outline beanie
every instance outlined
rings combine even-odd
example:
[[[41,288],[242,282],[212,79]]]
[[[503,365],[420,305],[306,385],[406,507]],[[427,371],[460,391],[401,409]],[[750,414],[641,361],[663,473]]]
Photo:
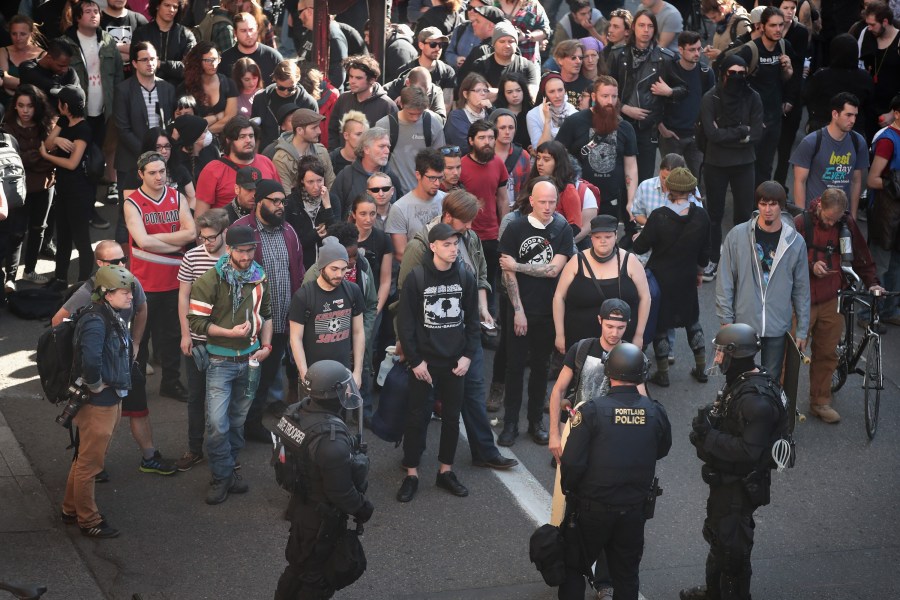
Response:
[[[316,264],[320,271],[330,264],[336,261],[343,261],[349,264],[349,258],[347,250],[341,245],[336,237],[332,236],[325,237],[322,245],[318,250],[318,254]]]

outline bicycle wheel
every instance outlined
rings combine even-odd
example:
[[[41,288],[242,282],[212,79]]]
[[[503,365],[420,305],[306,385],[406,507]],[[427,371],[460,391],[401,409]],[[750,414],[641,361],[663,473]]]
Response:
[[[847,345],[843,334],[836,350],[838,357],[838,363],[832,377],[831,390],[833,394],[842,388],[846,381],[849,371]]]
[[[865,417],[866,432],[870,440],[874,438],[877,429],[880,401],[880,393],[883,386],[883,379],[881,358],[880,337],[876,335],[872,339],[866,353],[866,363],[863,387],[864,391]]]

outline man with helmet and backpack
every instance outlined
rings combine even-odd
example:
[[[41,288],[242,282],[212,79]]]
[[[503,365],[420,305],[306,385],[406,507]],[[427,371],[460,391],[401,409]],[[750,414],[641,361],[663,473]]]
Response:
[[[777,465],[773,457],[780,453],[777,467],[792,465],[793,445],[789,432],[787,408],[780,388],[768,373],[754,363],[761,344],[758,333],[749,325],[737,323],[724,325],[713,340],[715,355],[711,372],[725,375],[726,383],[713,404],[700,409],[692,422],[690,440],[703,464],[700,476],[710,488],[703,534],[710,547],[706,565],[706,585],[680,591],[680,600],[750,600],[751,555],[755,523],[752,515],[758,507],[768,505],[770,500],[771,468]]]
[[[275,427],[278,438],[274,464],[278,483],[292,494],[287,512],[291,523],[290,534],[285,553],[288,564],[279,581],[275,596],[276,600],[292,600],[296,598],[330,599],[336,591],[353,583],[365,571],[365,558],[358,540],[362,524],[370,519],[374,510],[372,502],[366,498],[368,462],[360,437],[352,435],[338,415],[341,410],[358,410],[362,405],[362,398],[351,371],[335,360],[321,360],[309,366],[302,383],[307,398],[289,407]],[[357,532],[347,530],[347,521],[352,515],[357,525]]]
[[[78,453],[70,468],[62,508],[62,520],[67,523],[77,523],[85,536],[99,538],[117,537],[119,532],[108,524],[99,512],[94,496],[95,476],[104,469],[104,459],[121,413],[121,402],[131,387],[132,343],[127,325],[119,315],[120,311],[131,308],[135,283],[133,275],[122,266],[109,264],[100,268],[96,274],[91,306],[78,319],[75,332],[75,368],[79,376],[76,385],[81,402],[80,408],[76,408],[72,423],[78,427]]]
[[[609,393],[593,397],[574,412],[567,444],[560,458],[561,484],[566,497],[566,526],[562,527],[566,549],[566,575],[557,595],[562,600],[584,598],[585,574],[591,579],[590,568],[601,552],[605,551],[616,599],[637,600],[639,587],[639,566],[643,551],[645,522],[652,514],[658,489],[655,471],[656,462],[667,455],[671,446],[671,429],[665,409],[657,402],[641,394],[636,387],[644,382],[649,369],[649,362],[640,349],[629,343],[620,343],[610,350],[605,362],[605,373],[610,381]]]

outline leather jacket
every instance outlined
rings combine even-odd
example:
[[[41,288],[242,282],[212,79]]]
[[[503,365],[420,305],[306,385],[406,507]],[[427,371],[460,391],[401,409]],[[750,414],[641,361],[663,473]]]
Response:
[[[612,50],[608,62],[610,75],[616,79],[619,85],[619,99],[622,104],[631,104],[643,109],[651,111],[645,119],[638,121],[625,117],[638,131],[654,130],[662,120],[666,101],[676,102],[685,97],[688,92],[685,82],[673,71],[675,54],[654,44],[645,63],[638,67],[634,65],[631,44]],[[651,85],[660,78],[672,88],[672,95],[668,97],[659,96],[651,93]],[[636,87],[637,102],[633,104],[629,101]]]

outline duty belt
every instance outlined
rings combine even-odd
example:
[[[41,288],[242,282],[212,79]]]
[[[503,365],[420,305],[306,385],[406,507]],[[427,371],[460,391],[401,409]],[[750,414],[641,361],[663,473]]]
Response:
[[[594,501],[579,499],[577,502],[577,510],[584,512],[615,512],[624,513],[643,506],[644,502],[642,501],[637,503],[625,505],[613,505],[602,503],[598,501]]]

